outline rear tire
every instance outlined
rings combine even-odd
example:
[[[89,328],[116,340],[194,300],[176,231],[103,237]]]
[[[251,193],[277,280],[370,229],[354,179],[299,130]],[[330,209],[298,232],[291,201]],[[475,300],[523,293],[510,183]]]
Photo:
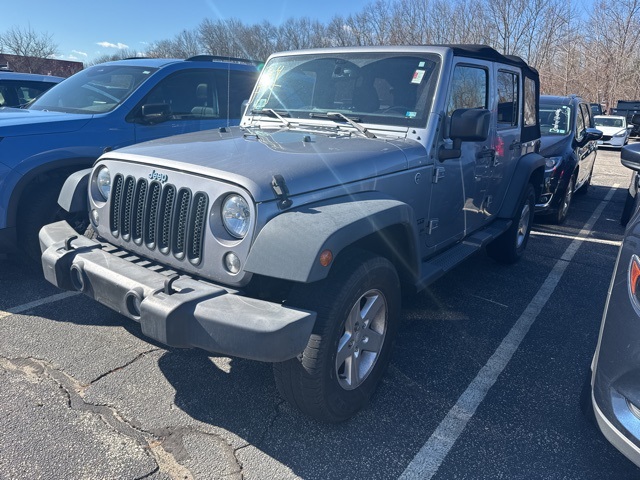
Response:
[[[317,319],[307,346],[301,356],[273,366],[276,385],[281,396],[304,413],[323,422],[339,422],[350,418],[366,405],[383,375],[389,362],[400,314],[400,294],[399,279],[395,268],[387,259],[359,250],[344,253],[334,266],[328,278],[320,282],[296,286],[288,301],[290,305],[317,311]]]
[[[495,260],[501,263],[509,264],[517,262],[523,254],[529,238],[531,228],[533,221],[536,195],[533,185],[529,183],[526,188],[521,199],[519,206],[512,220],[511,226],[499,237],[487,246],[487,254]]]

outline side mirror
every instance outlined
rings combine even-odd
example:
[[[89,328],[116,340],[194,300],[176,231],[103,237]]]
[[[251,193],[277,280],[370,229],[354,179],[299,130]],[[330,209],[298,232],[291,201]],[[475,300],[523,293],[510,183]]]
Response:
[[[582,137],[581,140],[574,140],[575,144],[580,147],[584,147],[588,142],[598,140],[602,138],[603,132],[597,129],[593,128],[586,128]]]
[[[634,144],[628,145],[622,148],[621,155],[621,161],[622,165],[633,170],[640,172],[640,143],[636,143]]]
[[[601,139],[603,135],[603,132],[597,129],[593,128],[588,128],[585,130],[584,139],[585,143],[591,141],[593,141]]]
[[[170,116],[170,105],[163,103],[161,104],[147,104],[142,106],[141,110],[142,122],[146,124],[155,124],[163,122],[167,120]]]
[[[447,159],[459,158],[461,155],[461,143],[464,141],[475,141],[480,142],[488,139],[491,117],[490,111],[486,109],[457,109],[452,114],[449,127],[448,137],[453,140],[453,149],[447,149],[441,148],[439,154],[439,158],[442,162]]]

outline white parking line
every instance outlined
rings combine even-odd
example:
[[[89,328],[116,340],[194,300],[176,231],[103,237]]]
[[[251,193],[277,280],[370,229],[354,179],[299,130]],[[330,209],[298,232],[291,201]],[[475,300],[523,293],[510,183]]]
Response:
[[[618,241],[607,240],[594,238],[587,238],[578,236],[574,236],[563,234],[552,233],[548,232],[532,231],[531,234],[533,236],[545,236],[566,239],[572,240],[579,239],[586,242],[595,243],[614,246],[619,247],[622,242]]]
[[[433,477],[481,403],[489,390],[503,371],[555,289],[568,265],[602,213],[619,185],[615,184],[595,210],[578,235],[567,248],[560,259],[556,263],[541,287],[518,320],[493,354],[451,409],[399,478],[403,480],[416,479],[427,480]]]
[[[31,302],[9,309],[5,311],[0,310],[0,319],[6,317],[19,313],[21,313],[42,305],[58,301],[72,296],[79,295],[80,292],[69,291],[58,294],[53,295]]]

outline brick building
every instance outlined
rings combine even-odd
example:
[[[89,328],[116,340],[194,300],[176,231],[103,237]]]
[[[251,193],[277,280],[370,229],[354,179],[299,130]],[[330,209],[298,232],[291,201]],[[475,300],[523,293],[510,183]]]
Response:
[[[71,76],[84,68],[83,62],[78,62],[54,59],[12,55],[0,53],[0,67],[5,67],[16,72],[31,73],[47,75],[51,75],[65,77]]]

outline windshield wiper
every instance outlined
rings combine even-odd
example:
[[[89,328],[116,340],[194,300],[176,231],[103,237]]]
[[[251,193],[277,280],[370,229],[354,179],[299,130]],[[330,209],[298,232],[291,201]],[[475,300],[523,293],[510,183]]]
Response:
[[[254,115],[266,114],[270,114],[269,116],[275,117],[283,123],[287,127],[291,127],[291,122],[284,118],[285,115],[289,117],[289,114],[285,112],[279,112],[273,109],[266,108],[261,110],[254,109],[250,112]]]
[[[363,126],[359,123],[360,119],[358,118],[353,119],[339,112],[327,112],[325,113],[311,113],[309,116],[312,118],[339,118],[347,122],[357,130],[368,138],[377,138],[373,133],[369,131]]]

